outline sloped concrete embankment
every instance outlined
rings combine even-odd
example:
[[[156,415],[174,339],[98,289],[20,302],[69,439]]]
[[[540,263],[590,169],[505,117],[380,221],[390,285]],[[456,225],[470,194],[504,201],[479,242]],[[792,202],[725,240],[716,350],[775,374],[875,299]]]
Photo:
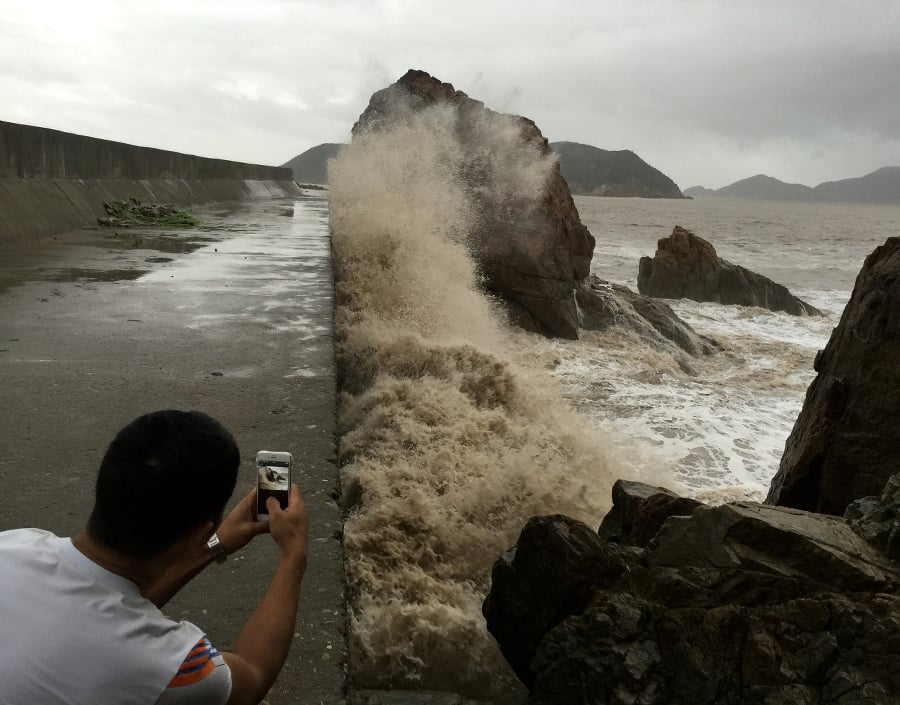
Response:
[[[299,194],[299,189],[293,181],[290,169],[207,158],[115,142],[43,128],[0,121],[0,245],[96,224],[94,219],[105,214],[102,205],[104,201],[134,197],[149,201],[172,203],[180,207],[248,199],[277,198]]]

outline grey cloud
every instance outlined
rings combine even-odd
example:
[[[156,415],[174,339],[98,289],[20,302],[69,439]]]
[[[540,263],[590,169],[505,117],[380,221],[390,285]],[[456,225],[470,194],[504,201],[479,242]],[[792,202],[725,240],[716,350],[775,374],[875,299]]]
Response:
[[[499,110],[531,116],[551,140],[573,139],[610,149],[631,148],[685,187],[698,183],[716,186],[762,171],[784,179],[808,183],[854,175],[900,160],[900,2],[872,0],[863,5],[848,0],[739,3],[710,0],[580,3],[457,0],[453,3],[393,0],[343,2],[263,0],[257,3],[161,0],[149,3],[99,0],[55,15],[46,0],[10,0],[14,6],[0,23],[0,119],[26,114],[35,123],[128,141],[235,159],[280,163],[318,142],[343,140],[372,93],[398,78],[408,68],[422,68]],[[80,34],[64,31],[71,18],[78,18]]]

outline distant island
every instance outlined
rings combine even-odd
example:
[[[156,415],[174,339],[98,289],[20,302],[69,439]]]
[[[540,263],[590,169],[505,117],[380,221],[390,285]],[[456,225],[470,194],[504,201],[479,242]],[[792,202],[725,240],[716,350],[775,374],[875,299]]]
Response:
[[[814,187],[791,183],[786,183],[772,177],[761,174],[744,179],[719,189],[713,190],[698,185],[684,190],[685,197],[697,198],[720,197],[761,200],[777,200],[823,202],[846,202],[892,204],[900,204],[900,167],[884,167],[864,176],[822,183]]]
[[[289,168],[293,171],[294,181],[322,185],[327,184],[327,161],[337,155],[338,151],[345,145],[338,143],[323,143],[305,151],[280,166]]]
[[[610,151],[587,145],[571,142],[554,142],[549,145],[558,156],[561,174],[569,186],[571,193],[578,195],[655,198],[685,198],[680,189],[669,177],[645,162],[631,150]],[[305,151],[282,165],[292,169],[295,181],[316,184],[327,184],[327,161],[337,155],[343,144],[324,143]]]
[[[572,193],[578,195],[657,198],[685,198],[677,184],[660,171],[651,166],[630,150],[609,151],[588,145],[571,142],[554,142],[549,145],[559,157],[560,170]]]

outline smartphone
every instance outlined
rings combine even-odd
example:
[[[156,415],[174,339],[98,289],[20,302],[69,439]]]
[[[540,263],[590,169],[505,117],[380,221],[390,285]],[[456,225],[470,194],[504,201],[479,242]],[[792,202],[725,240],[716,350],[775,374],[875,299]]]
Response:
[[[276,452],[263,450],[258,452],[256,457],[257,475],[257,519],[261,521],[267,521],[269,517],[266,502],[269,497],[275,497],[283,510],[287,507],[291,483],[292,454],[288,452]]]

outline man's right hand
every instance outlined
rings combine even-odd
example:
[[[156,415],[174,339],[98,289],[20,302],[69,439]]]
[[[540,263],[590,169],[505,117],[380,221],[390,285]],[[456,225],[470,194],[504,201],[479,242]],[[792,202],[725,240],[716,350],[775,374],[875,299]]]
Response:
[[[287,509],[282,510],[277,500],[273,497],[268,498],[266,505],[269,516],[269,532],[280,548],[283,556],[301,559],[305,566],[308,534],[308,518],[305,506],[296,484],[291,484]]]
[[[240,633],[232,651],[223,653],[223,658],[231,670],[232,690],[227,705],[249,705],[259,703],[272,686],[286,658],[294,633],[301,582],[306,565],[308,522],[306,509],[296,485],[291,485],[287,509],[282,510],[277,500],[271,496],[265,504],[269,515],[268,526],[269,532],[282,551],[272,580],[262,599]]]

